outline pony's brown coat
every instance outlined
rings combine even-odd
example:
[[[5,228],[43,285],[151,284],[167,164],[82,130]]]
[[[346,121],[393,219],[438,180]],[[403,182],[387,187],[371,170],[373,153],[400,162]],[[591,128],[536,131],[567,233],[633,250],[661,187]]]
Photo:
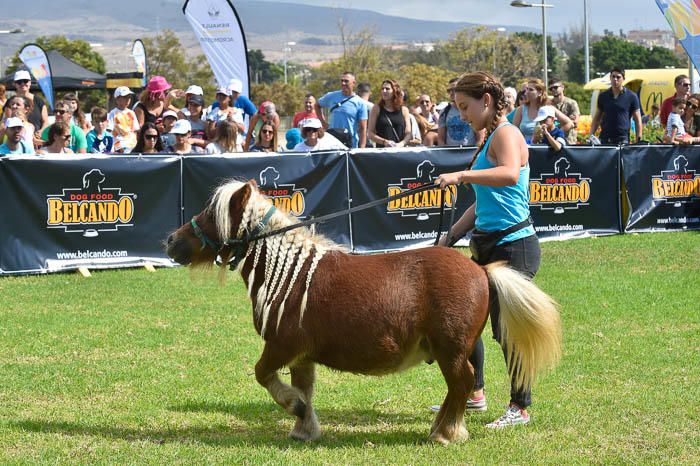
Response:
[[[303,440],[315,439],[321,434],[311,402],[314,379],[314,364],[319,363],[341,371],[380,375],[402,370],[426,360],[436,360],[448,385],[448,392],[431,430],[430,439],[444,444],[467,438],[463,417],[467,395],[473,388],[474,374],[468,358],[488,319],[489,281],[486,271],[458,251],[441,247],[427,248],[387,254],[363,256],[348,255],[305,229],[288,231],[281,240],[265,239],[259,250],[251,243],[239,268],[253,302],[253,317],[255,328],[265,341],[263,353],[256,366],[256,379],[286,411],[299,418],[290,436]],[[218,193],[227,192],[225,198],[215,196],[214,203],[197,216],[196,220],[206,234],[222,243],[241,236],[263,216],[269,205],[253,182],[222,186]],[[168,239],[168,254],[182,264],[211,264],[218,252],[201,246],[188,222]],[[285,226],[294,222],[287,215],[274,213],[269,228]],[[290,367],[292,386],[281,383],[277,371],[284,366]],[[297,269],[298,277],[267,269],[285,264],[290,269]],[[274,291],[276,286],[275,275],[280,283],[277,295],[261,287],[267,282]],[[217,223],[217,212],[228,215],[223,229]],[[225,261],[233,251],[226,245],[219,253]],[[306,257],[296,246],[305,244]],[[266,300],[266,306],[260,306],[259,299]],[[314,257],[318,263],[313,272]]]

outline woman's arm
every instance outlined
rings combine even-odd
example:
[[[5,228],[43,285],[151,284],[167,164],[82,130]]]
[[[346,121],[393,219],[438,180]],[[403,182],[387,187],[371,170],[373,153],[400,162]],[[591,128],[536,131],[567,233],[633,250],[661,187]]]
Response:
[[[404,120],[404,126],[405,128],[403,138],[398,144],[397,142],[397,147],[404,147],[411,139],[411,120],[409,115],[409,111],[407,107],[403,106],[402,109],[402,113]]]
[[[141,106],[137,106],[134,110],[135,113],[139,124],[139,127],[143,127],[143,126],[145,122],[145,116],[143,108]],[[116,125],[115,123],[115,127],[116,129]]]
[[[574,125],[573,121],[566,115],[555,107],[555,116],[559,123],[559,126],[565,133],[571,129]]]
[[[256,126],[259,119],[259,114],[256,113],[256,114],[251,117],[249,124],[249,131],[247,132],[243,148],[246,150],[250,147],[250,144],[252,140],[252,136],[254,129]]]
[[[522,114],[523,108],[524,107],[520,106],[516,109],[515,115],[514,113],[512,124],[515,126],[519,128],[522,120]]]
[[[450,236],[444,235],[439,239],[438,245],[443,246],[448,246],[452,239],[458,239],[464,236],[469,231],[473,229],[475,225],[475,204],[472,204],[452,227],[450,231]]]

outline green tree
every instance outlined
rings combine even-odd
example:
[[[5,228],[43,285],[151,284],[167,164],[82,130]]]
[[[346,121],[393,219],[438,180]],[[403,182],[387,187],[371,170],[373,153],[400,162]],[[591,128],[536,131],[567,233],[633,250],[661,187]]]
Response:
[[[296,112],[302,110],[302,105],[307,92],[299,86],[298,86],[277,81],[272,83],[254,84],[251,87],[251,99],[258,104],[266,100],[274,102],[276,109],[280,116],[291,116]]]
[[[193,58],[189,58],[174,31],[167,29],[152,38],[147,38],[143,40],[146,51],[148,68],[150,76],[157,75],[164,76],[173,86],[173,88],[185,89],[192,84],[196,84],[202,87],[206,96],[208,95],[210,99],[214,98],[215,89],[217,85],[212,71],[205,56],[201,54]],[[184,105],[184,101],[178,101],[175,105]]]
[[[270,83],[282,79],[284,75],[284,69],[279,65],[266,60],[261,50],[256,49],[248,51],[248,66],[252,82],[259,83]]]
[[[621,38],[611,35],[607,35],[591,45],[591,53],[592,57],[591,70],[592,77],[607,73],[612,67],[617,66],[628,69],[662,68],[668,66],[683,66],[682,62],[672,51],[658,47],[648,49],[641,45],[629,42]],[[581,47],[571,58],[569,62],[569,79],[576,82],[583,83],[584,79],[584,51]]]

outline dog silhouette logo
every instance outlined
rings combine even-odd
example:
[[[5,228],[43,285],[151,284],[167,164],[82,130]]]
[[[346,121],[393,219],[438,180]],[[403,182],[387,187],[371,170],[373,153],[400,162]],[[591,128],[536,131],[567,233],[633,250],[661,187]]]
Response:
[[[688,161],[686,157],[682,155],[680,155],[674,159],[673,163],[675,171],[679,174],[687,174],[688,172],[687,168],[688,166]]]
[[[416,178],[417,180],[425,183],[432,182],[434,177],[432,175],[436,169],[433,163],[429,160],[425,160],[417,166],[417,173]]]
[[[259,177],[261,186],[268,186],[273,185],[274,187],[278,187],[276,181],[280,179],[280,174],[278,170],[274,167],[268,166],[263,170],[259,173]]]
[[[555,162],[554,167],[554,174],[560,177],[568,177],[568,170],[570,167],[570,162],[566,158],[562,157]]]
[[[100,169],[93,169],[83,175],[83,190],[88,193],[98,193],[102,192],[101,184],[107,179]]]

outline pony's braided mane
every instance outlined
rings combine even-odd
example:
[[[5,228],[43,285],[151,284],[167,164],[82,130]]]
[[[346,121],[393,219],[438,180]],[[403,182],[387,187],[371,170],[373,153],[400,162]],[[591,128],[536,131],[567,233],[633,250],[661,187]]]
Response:
[[[279,327],[284,312],[286,300],[298,279],[303,280],[303,294],[301,299],[299,325],[301,324],[307,301],[313,275],[321,258],[330,250],[342,250],[342,247],[304,227],[300,227],[286,232],[259,240],[255,244],[251,244],[239,266],[239,272],[251,254],[254,262],[248,277],[248,295],[255,300],[255,317],[261,321],[261,337],[265,335],[272,310],[277,310],[277,327]],[[243,209],[240,224],[233,235],[230,208],[231,197],[245,184],[238,181],[231,181],[217,188],[209,208],[216,224],[219,237],[222,242],[243,237],[246,232],[250,233],[254,227],[272,206],[271,201],[256,189],[252,190],[251,194]],[[292,224],[296,221],[288,215],[276,210],[269,220],[267,228],[272,231]],[[256,269],[260,260],[263,247],[265,251],[264,257],[263,282],[254,294],[253,289]],[[308,271],[302,274],[302,269],[311,257]]]

